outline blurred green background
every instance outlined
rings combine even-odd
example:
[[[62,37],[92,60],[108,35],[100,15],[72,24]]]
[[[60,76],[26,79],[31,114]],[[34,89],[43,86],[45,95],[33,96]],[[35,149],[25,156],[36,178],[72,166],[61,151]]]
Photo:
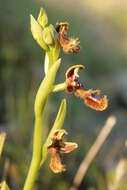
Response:
[[[125,140],[127,139],[127,0],[111,0],[71,0],[67,1],[53,0],[24,0],[20,1],[14,0],[1,0],[0,3],[0,131],[7,131],[7,139],[2,158],[0,161],[0,179],[6,179],[11,189],[16,190],[22,189],[25,177],[27,173],[32,151],[32,141],[34,118],[33,104],[37,89],[44,75],[43,66],[44,55],[41,49],[33,39],[30,30],[30,22],[29,15],[37,16],[42,5],[46,9],[49,19],[49,23],[55,24],[56,22],[65,21],[69,22],[71,26],[68,34],[80,38],[82,50],[80,54],[76,55],[65,55],[61,52],[62,61],[62,65],[59,71],[56,82],[65,80],[65,73],[67,68],[75,64],[85,64],[85,70],[81,72],[81,80],[86,88],[101,89],[103,94],[107,95],[109,100],[109,105],[107,110],[103,112],[97,112],[85,106],[83,101],[73,95],[66,95],[64,92],[51,95],[46,106],[44,117],[44,136],[46,136],[48,130],[52,125],[57,113],[62,98],[67,97],[67,115],[64,127],[69,132],[68,140],[78,142],[79,148],[72,153],[63,158],[67,166],[67,170],[65,173],[58,175],[53,174],[49,168],[49,161],[41,168],[36,183],[35,189],[67,190],[71,183],[80,163],[95,140],[108,116],[114,114],[117,118],[117,125],[110,135],[105,144],[90,167],[80,187],[80,190],[106,190],[106,183],[111,181],[113,177],[113,173],[119,159],[126,156]],[[127,190],[127,177],[121,181],[120,190]]]

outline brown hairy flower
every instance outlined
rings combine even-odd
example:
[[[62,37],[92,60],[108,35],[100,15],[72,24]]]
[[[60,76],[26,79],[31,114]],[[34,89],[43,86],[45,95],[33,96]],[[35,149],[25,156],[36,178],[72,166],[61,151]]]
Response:
[[[108,105],[108,101],[106,96],[102,97],[100,95],[100,90],[96,90],[88,89],[90,90],[85,90],[83,86],[79,81],[79,77],[78,73],[79,69],[83,69],[85,67],[82,65],[76,65],[71,67],[67,70],[66,75],[66,81],[67,85],[66,92],[75,92],[75,95],[78,96],[83,99],[85,104],[89,107],[93,109],[98,111],[102,111],[106,109]]]
[[[68,142],[64,142],[64,139],[63,139],[66,134],[67,136],[67,132],[63,129],[59,130],[56,130],[53,135],[51,140],[51,144],[46,148],[48,148],[48,152],[49,152],[51,156],[50,165],[51,170],[55,173],[57,173],[62,172],[66,170],[66,166],[61,163],[61,161],[60,154],[63,153],[69,153],[75,149],[76,147],[77,149],[77,145],[76,143]]]
[[[71,53],[79,53],[80,49],[80,42],[78,38],[69,38],[67,37],[67,33],[69,28],[69,24],[66,22],[60,22],[62,23],[57,23],[56,26],[56,31],[57,31],[59,35],[59,39],[58,39],[60,44],[63,49],[64,52],[68,54]]]

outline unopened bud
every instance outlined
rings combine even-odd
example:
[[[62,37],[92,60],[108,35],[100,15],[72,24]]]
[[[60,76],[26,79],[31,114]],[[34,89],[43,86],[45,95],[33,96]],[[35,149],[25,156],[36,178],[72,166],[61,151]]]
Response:
[[[31,30],[33,37],[41,47],[42,48],[47,51],[48,50],[48,46],[46,44],[43,39],[43,32],[41,27],[38,23],[31,14],[30,16],[31,28]]]
[[[47,26],[49,27],[44,28],[43,33],[43,38],[44,42],[48,45],[53,45],[55,41],[54,33],[54,29],[52,25]]]
[[[41,7],[40,11],[37,21],[40,25],[41,27],[45,28],[48,23],[48,18],[46,13],[44,9],[42,8]]]

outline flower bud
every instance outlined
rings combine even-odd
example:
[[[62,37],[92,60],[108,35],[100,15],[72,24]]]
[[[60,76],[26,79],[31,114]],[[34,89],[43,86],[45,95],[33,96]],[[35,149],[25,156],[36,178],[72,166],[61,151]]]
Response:
[[[49,27],[45,27],[42,33],[43,33],[43,38],[44,42],[48,45],[53,45],[55,41],[54,32],[54,27],[51,25],[47,26]]]
[[[42,8],[41,7],[40,11],[37,21],[40,25],[41,27],[45,28],[48,23],[48,18],[46,13],[44,9]]]
[[[48,50],[48,46],[46,44],[43,39],[43,32],[41,27],[38,23],[31,14],[30,16],[31,26],[31,30],[33,37],[37,42],[40,46],[42,48],[47,51]]]

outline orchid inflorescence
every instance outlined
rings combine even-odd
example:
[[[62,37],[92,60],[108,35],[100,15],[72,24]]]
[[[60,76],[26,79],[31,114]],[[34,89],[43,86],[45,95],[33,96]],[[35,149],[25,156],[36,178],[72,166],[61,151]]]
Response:
[[[78,38],[72,38],[68,37],[69,24],[67,22],[63,22],[57,23],[55,27],[50,24],[48,26],[48,18],[45,11],[42,7],[39,14],[37,21],[31,14],[31,30],[33,37],[37,43],[45,52],[44,68],[45,76],[40,86],[35,99],[35,104],[34,108],[35,114],[35,124],[33,144],[33,154],[31,163],[28,175],[25,183],[24,190],[28,190],[32,189],[39,167],[43,164],[46,159],[48,154],[50,155],[50,167],[53,172],[57,173],[62,172],[66,170],[65,165],[61,164],[61,159],[60,157],[61,153],[68,153],[77,148],[77,144],[70,142],[64,142],[64,136],[68,133],[62,128],[66,113],[66,101],[67,100],[63,99],[58,112],[56,119],[52,128],[44,144],[42,146],[42,116],[43,112],[48,96],[52,93],[63,91],[67,93],[74,93],[76,96],[81,98],[87,106],[95,110],[101,111],[106,109],[108,104],[107,98],[106,96],[102,97],[100,95],[100,91],[98,90],[86,89],[83,84],[79,80],[78,70],[85,68],[83,65],[74,65],[68,69],[65,75],[66,78],[64,82],[56,85],[54,83],[56,76],[57,71],[61,64],[61,60],[59,57],[61,48],[65,54],[79,53],[81,49],[80,46],[80,42]]]

